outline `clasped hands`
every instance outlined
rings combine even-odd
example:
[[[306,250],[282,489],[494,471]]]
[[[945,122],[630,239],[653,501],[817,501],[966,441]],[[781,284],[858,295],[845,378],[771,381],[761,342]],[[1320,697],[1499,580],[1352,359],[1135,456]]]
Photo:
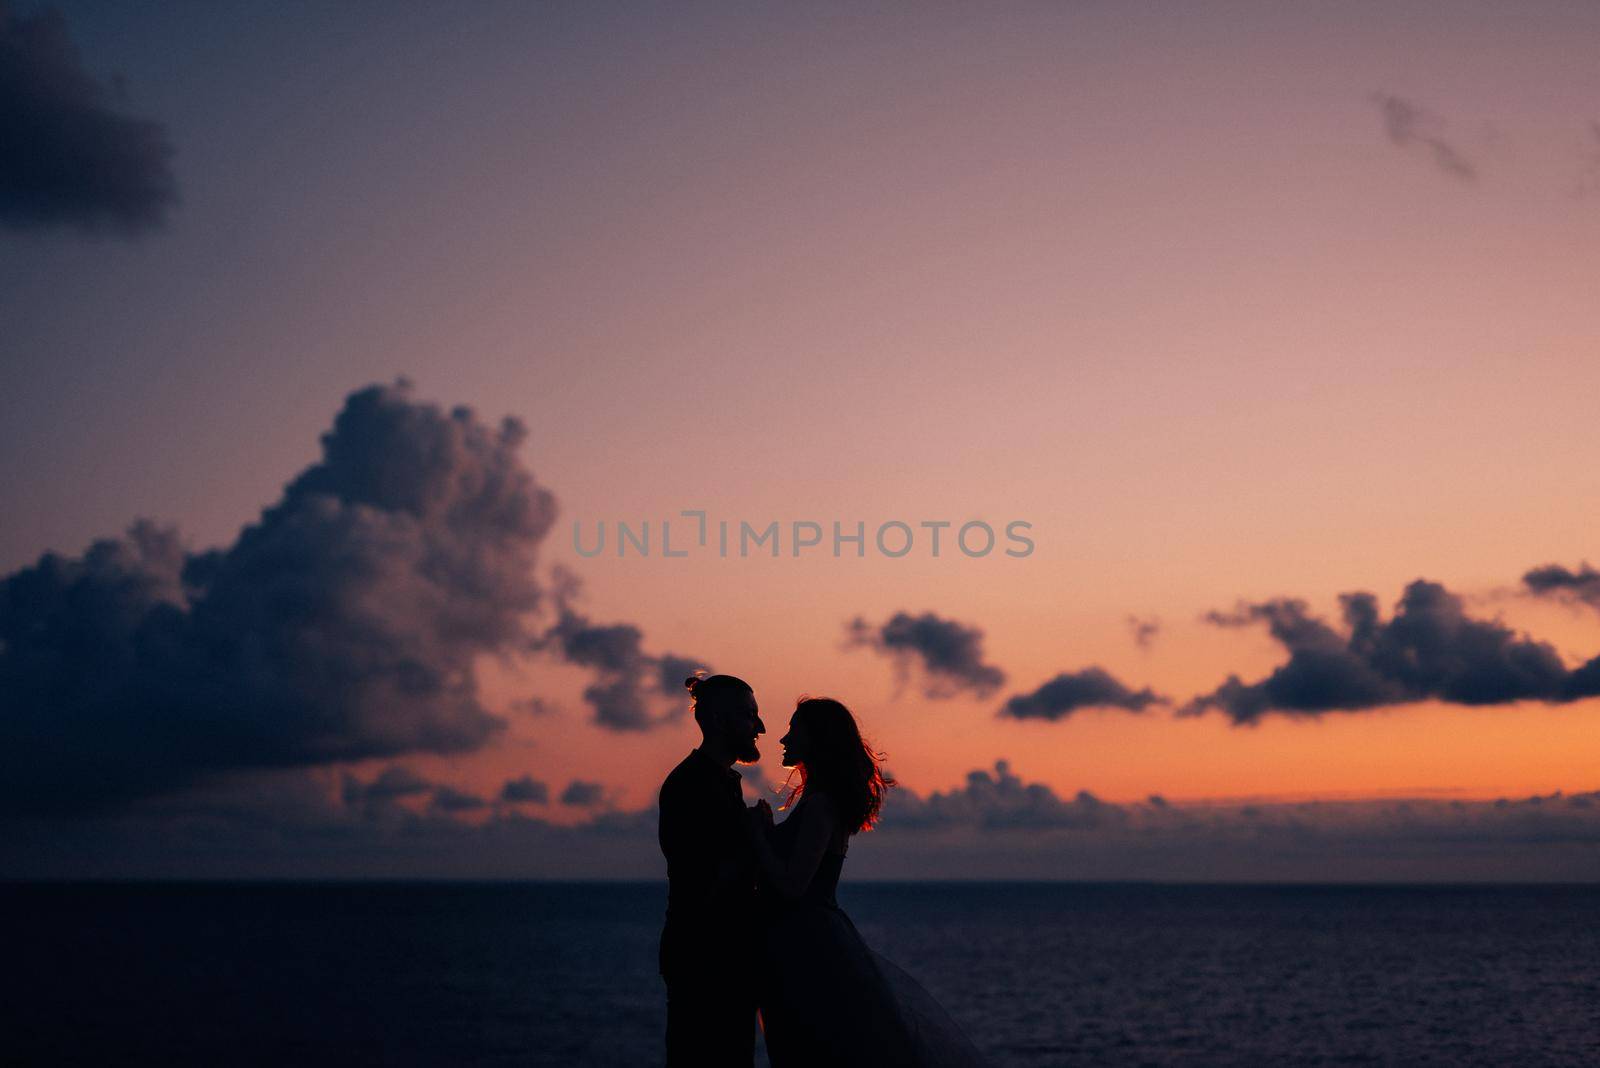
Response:
[[[745,809],[747,831],[754,836],[763,837],[774,828],[774,814],[771,806],[766,799],[758,799],[755,804]]]

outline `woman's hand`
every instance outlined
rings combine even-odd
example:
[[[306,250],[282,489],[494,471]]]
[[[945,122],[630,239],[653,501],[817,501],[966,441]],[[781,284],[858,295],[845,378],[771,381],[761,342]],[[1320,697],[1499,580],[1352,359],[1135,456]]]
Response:
[[[771,809],[765,800],[760,800],[756,804],[745,809],[745,828],[747,835],[751,840],[764,843],[773,827],[773,818]]]

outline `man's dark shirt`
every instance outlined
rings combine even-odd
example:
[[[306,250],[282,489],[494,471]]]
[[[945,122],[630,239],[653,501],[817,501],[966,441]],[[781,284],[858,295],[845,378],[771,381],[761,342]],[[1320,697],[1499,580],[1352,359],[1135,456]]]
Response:
[[[750,936],[755,917],[755,884],[753,863],[743,823],[746,818],[739,773],[719,765],[695,748],[666,778],[659,794],[659,844],[667,861],[669,885],[667,915],[661,943],[660,966],[664,977],[696,970],[697,958],[709,954],[712,945],[734,946]],[[736,865],[736,873],[719,879],[719,869]]]

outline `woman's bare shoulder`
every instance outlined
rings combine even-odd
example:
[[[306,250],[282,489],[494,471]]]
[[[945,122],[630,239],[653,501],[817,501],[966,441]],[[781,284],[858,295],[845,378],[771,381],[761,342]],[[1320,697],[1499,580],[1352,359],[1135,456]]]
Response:
[[[830,829],[830,851],[843,853],[846,848],[851,829],[843,825],[840,808],[826,792],[819,790],[804,795],[796,807],[796,816],[803,809],[809,810],[806,820],[825,825]]]
[[[825,816],[833,816],[838,810],[836,803],[826,791],[818,789],[805,792],[797,805],[797,811],[803,807],[808,807],[813,811]]]

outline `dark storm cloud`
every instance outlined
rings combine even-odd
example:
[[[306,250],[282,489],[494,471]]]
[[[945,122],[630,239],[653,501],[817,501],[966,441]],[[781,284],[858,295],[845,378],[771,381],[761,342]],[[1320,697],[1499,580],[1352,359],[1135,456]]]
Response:
[[[1136,645],[1142,649],[1147,649],[1152,645],[1161,628],[1161,621],[1155,617],[1141,617],[1134,615],[1130,615],[1125,618],[1132,637]]]
[[[1426,151],[1438,168],[1451,177],[1465,181],[1474,181],[1477,176],[1476,168],[1461,151],[1443,137],[1441,120],[1404,98],[1381,92],[1372,96],[1382,115],[1385,131],[1392,143],[1401,148],[1419,147]]]
[[[134,233],[159,226],[178,195],[169,166],[173,151],[164,128],[156,122],[123,114],[114,106],[114,94],[87,74],[61,14],[48,8],[28,16],[16,15],[0,0],[0,225],[22,231],[69,225],[86,230]]]
[[[534,647],[554,651],[567,662],[593,670],[599,678],[584,689],[584,698],[594,711],[595,724],[617,731],[644,731],[675,721],[688,706],[684,680],[698,669],[707,667],[703,661],[670,653],[654,656],[644,653],[642,630],[631,624],[595,624],[569,606],[569,588],[559,595],[558,621],[535,642]],[[666,710],[658,713],[652,710],[652,703],[666,704]]]
[[[1419,580],[1407,586],[1390,621],[1382,621],[1375,596],[1361,592],[1342,594],[1343,633],[1311,615],[1303,601],[1285,598],[1241,606],[1231,613],[1210,612],[1204,619],[1218,626],[1240,626],[1264,622],[1273,638],[1289,652],[1289,660],[1263,679],[1248,684],[1233,675],[1213,692],[1196,698],[1181,712],[1194,715],[1213,708],[1224,712],[1237,724],[1252,724],[1272,712],[1294,716],[1316,716],[1333,711],[1355,711],[1429,699],[1467,705],[1484,705],[1531,699],[1557,703],[1600,693],[1600,657],[1569,673],[1552,646],[1515,633],[1497,621],[1473,619],[1465,613],[1461,599],[1436,583]]]
[[[549,800],[549,790],[546,783],[534,779],[530,776],[526,775],[507,781],[503,786],[499,795],[500,800],[511,803],[524,803],[547,804]]]
[[[173,530],[139,520],[123,538],[97,540],[80,558],[49,554],[0,581],[0,690],[8,703],[0,723],[0,813],[86,809],[182,788],[215,773],[254,767],[290,767],[421,752],[473,751],[497,736],[505,724],[479,703],[474,666],[478,656],[523,650],[532,638],[526,619],[541,603],[535,555],[555,515],[555,502],[517,457],[526,429],[514,419],[487,427],[467,408],[443,409],[413,400],[408,382],[353,392],[322,441],[323,458],[290,482],[281,498],[227,548],[189,554]]]
[[[1134,691],[1099,666],[1091,666],[1076,672],[1062,672],[1030,693],[1014,695],[1002,707],[999,714],[1003,718],[1060,720],[1083,708],[1119,708],[1134,712],[1141,712],[1152,703],[1166,703],[1167,699],[1147,688]]]
[[[1530,593],[1539,596],[1567,598],[1581,602],[1600,611],[1600,573],[1584,562],[1575,571],[1556,564],[1549,564],[1531,569],[1524,574],[1522,580]]]
[[[893,658],[903,677],[914,664],[919,666],[924,680],[924,694],[931,698],[948,698],[966,692],[978,697],[987,696],[1006,682],[1004,671],[984,661],[982,630],[926,612],[917,616],[901,611],[880,626],[874,626],[859,616],[847,624],[846,648],[866,647]]]
[[[586,807],[600,804],[604,798],[604,786],[596,781],[572,780],[560,795],[560,803],[567,806]]]

